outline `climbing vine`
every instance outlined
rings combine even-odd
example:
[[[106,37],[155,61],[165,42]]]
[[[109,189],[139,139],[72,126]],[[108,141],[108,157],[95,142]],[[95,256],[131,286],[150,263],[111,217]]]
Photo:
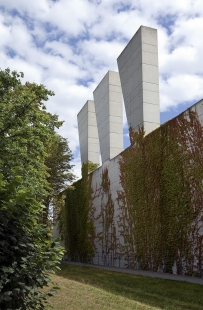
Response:
[[[120,246],[122,251],[141,263],[141,269],[148,269],[159,270],[165,261],[165,271],[172,272],[172,266],[176,260],[178,273],[183,266],[186,274],[193,274],[191,261],[196,259],[197,267],[203,256],[203,236],[202,232],[203,214],[203,129],[195,113],[189,110],[187,117],[182,115],[168,122],[145,137],[143,128],[136,134],[130,127],[130,134],[131,146],[121,154],[120,164],[120,182],[123,189],[118,191],[118,200],[120,211],[118,223],[120,228],[120,232],[124,239],[124,243]]]
[[[116,231],[114,213],[114,204],[110,187],[110,179],[108,173],[108,169],[106,168],[102,171],[100,188],[98,196],[101,200],[100,204],[101,208],[99,215],[97,218],[99,221],[101,232],[98,233],[97,236],[98,239],[103,253],[108,254],[110,253],[114,255],[116,251],[117,245]]]
[[[67,253],[86,256],[93,256],[97,250],[95,244],[97,243],[102,252],[113,257],[119,256],[128,261],[127,266],[144,269],[171,272],[176,265],[177,273],[191,275],[198,274],[202,270],[203,252],[203,129],[195,112],[189,110],[186,114],[182,114],[161,126],[146,136],[143,128],[136,132],[129,130],[131,146],[119,155],[118,169],[120,169],[120,188],[117,192],[118,211],[115,215],[115,206],[108,168],[101,168],[100,182],[93,181],[91,172],[97,167],[90,163],[84,164],[82,170],[82,179],[76,182],[63,193],[66,198],[65,203],[61,196],[61,204],[59,218],[60,230],[65,241]],[[99,179],[99,174],[94,176]]]
[[[90,172],[97,168],[98,165],[94,164],[90,162],[88,162],[82,166],[82,178],[76,182],[63,193],[65,197],[65,201],[61,205],[59,216],[59,224],[60,232],[65,242],[65,246],[68,254],[75,255],[82,257],[87,260],[88,257],[94,255],[95,249],[96,249],[94,240],[95,242],[96,233],[95,235],[94,216],[95,208],[92,202],[92,175]]]

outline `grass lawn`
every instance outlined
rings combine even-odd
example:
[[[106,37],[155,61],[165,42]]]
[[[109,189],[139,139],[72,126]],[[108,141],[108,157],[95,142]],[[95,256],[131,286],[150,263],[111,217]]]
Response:
[[[203,286],[201,285],[162,279],[126,274],[104,270],[66,264],[62,264],[61,269],[56,275],[52,276],[52,280],[58,283],[61,287],[56,296],[50,297],[49,301],[53,308],[57,310],[61,309],[74,310],[86,310],[109,309],[122,310],[135,309],[139,310],[148,309],[168,309],[172,310],[185,309],[203,310]]]

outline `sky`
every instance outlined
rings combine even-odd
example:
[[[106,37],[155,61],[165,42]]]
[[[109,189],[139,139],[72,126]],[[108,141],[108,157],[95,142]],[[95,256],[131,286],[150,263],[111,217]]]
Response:
[[[156,28],[158,32],[159,74],[161,121],[162,123],[174,117],[196,102],[203,98],[203,0],[143,0],[35,0],[31,1],[25,0],[0,0],[0,68],[3,70],[8,67],[12,70],[23,71],[25,76],[25,81],[35,82],[43,84],[49,89],[55,91],[55,96],[50,98],[46,105],[49,112],[59,115],[59,119],[65,121],[59,132],[62,136],[67,138],[74,157],[74,172],[79,178],[81,166],[80,161],[79,141],[77,125],[77,115],[80,110],[87,100],[93,100],[93,92],[108,70],[118,71],[117,64],[117,58],[132,37],[141,25]],[[127,120],[124,113],[124,147],[129,145]]]

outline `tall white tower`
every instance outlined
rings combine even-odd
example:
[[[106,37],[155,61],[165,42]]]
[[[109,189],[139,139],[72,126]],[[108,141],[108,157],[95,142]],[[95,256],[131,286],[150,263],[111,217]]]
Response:
[[[77,116],[78,123],[79,139],[80,144],[81,160],[82,163],[87,163],[85,162],[90,161],[94,163],[100,164],[99,151],[99,145],[98,132],[96,119],[94,101],[90,100],[89,99],[80,111]]]
[[[141,26],[130,41],[117,59],[121,83],[127,118],[129,127],[131,126],[133,130],[137,131],[139,128],[144,126],[145,132],[147,134],[152,131],[160,125],[159,89],[158,60],[157,30],[149,27]]]
[[[122,92],[121,88],[120,79],[118,72],[108,71],[93,93],[94,97],[95,108],[98,130],[99,139],[100,147],[102,162],[103,163],[107,160],[111,159],[123,151],[123,117],[122,96]]]

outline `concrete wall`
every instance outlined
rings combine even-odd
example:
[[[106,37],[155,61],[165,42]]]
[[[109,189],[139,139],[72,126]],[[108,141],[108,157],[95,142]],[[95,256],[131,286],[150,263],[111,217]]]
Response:
[[[110,197],[106,195],[101,191],[102,172],[107,168],[108,170],[108,174],[110,182],[110,191],[111,197],[113,204],[113,221],[111,227],[109,228],[108,235],[110,236],[112,233],[112,228],[115,228],[116,235],[119,239],[119,242],[122,243],[122,238],[119,233],[118,220],[119,212],[119,208],[117,198],[118,198],[117,191],[122,189],[120,184],[119,177],[120,173],[119,164],[120,155],[118,155],[112,159],[107,161],[100,167],[93,172],[92,181],[92,187],[95,197],[93,201],[93,204],[95,208],[95,214],[94,216],[95,220],[94,225],[95,223],[96,235],[97,235],[105,230],[105,228],[102,224],[102,218],[99,216],[103,207]],[[98,253],[102,253],[102,250],[106,252],[105,248],[106,246],[104,239],[102,244],[98,237],[95,243]],[[108,216],[107,214],[104,218]]]
[[[121,158],[120,154],[110,160],[107,160],[103,165],[95,170],[92,174],[92,183],[93,195],[94,199],[92,200],[94,212],[94,219],[95,219],[94,223],[96,231],[96,235],[102,233],[104,229],[102,222],[101,217],[99,218],[102,208],[110,197],[101,192],[102,174],[107,167],[108,171],[108,175],[110,182],[110,191],[111,197],[113,204],[113,218],[112,225],[115,230],[117,241],[118,244],[123,244],[123,238],[120,233],[120,229],[118,225],[119,217],[121,211],[120,211],[117,200],[118,196],[118,191],[122,189],[120,182],[120,176],[119,159]],[[184,112],[184,116],[187,118],[189,110],[196,112],[199,120],[203,127],[203,100],[201,100],[195,104]],[[100,239],[96,237],[95,244],[97,249],[97,253],[101,254],[104,251],[105,243],[102,244]],[[54,237],[58,237],[59,233],[56,225],[54,226],[53,235]],[[109,230],[109,236],[112,232],[111,226]]]
[[[107,160],[112,158],[119,154],[123,149],[123,117],[122,98],[122,94],[120,82],[120,78],[118,72],[108,71],[108,72],[99,84],[93,93],[94,97],[95,108],[98,130],[100,147],[102,162],[103,163]]]
[[[99,144],[102,158],[102,166],[97,169],[92,173],[93,205],[96,233],[97,237],[96,242],[97,253],[110,252],[106,250],[114,251],[112,244],[108,245],[103,235],[103,242],[99,237],[106,229],[102,220],[106,215],[101,215],[101,211],[105,209],[105,206],[110,199],[112,200],[111,209],[111,223],[106,234],[111,237],[115,231],[117,242],[122,245],[123,241],[118,224],[121,211],[118,205],[118,191],[122,190],[120,182],[120,170],[119,166],[120,154],[123,150],[123,122],[122,99],[122,91],[124,99],[128,123],[136,132],[143,125],[147,135],[160,125],[159,96],[158,60],[157,37],[157,30],[152,28],[141,26],[118,58],[118,62],[119,72],[109,71],[98,85],[94,92],[94,101],[88,100],[78,115],[78,124],[81,154],[81,160],[83,164],[89,160],[95,163],[99,163]],[[203,100],[201,100],[183,113],[187,119],[189,110],[195,111],[202,125],[203,125]],[[106,192],[102,191],[102,175],[107,167],[110,187],[110,191]],[[58,231],[56,229],[53,234],[57,235]]]
[[[117,59],[121,83],[127,118],[129,127],[131,126],[136,132],[140,127],[144,126],[146,134],[152,131],[160,125],[159,93],[158,59],[158,53],[157,30],[152,28],[141,26]]]
[[[123,244],[123,238],[120,234],[120,229],[118,226],[118,222],[120,211],[117,200],[118,196],[118,191],[122,189],[120,182],[120,172],[119,163],[120,155],[118,155],[112,159],[107,161],[100,167],[93,172],[92,177],[92,187],[95,198],[93,201],[93,204],[95,208],[95,226],[97,235],[103,231],[104,229],[101,222],[101,218],[98,217],[101,211],[102,205],[104,205],[109,197],[102,196],[101,188],[101,184],[102,178],[101,180],[102,173],[106,167],[107,168],[110,181],[110,190],[111,196],[114,206],[113,226],[115,227],[116,235],[119,244]],[[196,112],[199,120],[203,126],[203,100],[201,100],[195,104],[184,112],[185,117],[187,117],[189,110]],[[102,245],[100,240],[96,238],[96,246],[98,254],[104,251],[105,244]],[[110,228],[109,235],[112,233]]]
[[[190,108],[185,111],[185,114],[186,116],[189,110],[196,112],[196,113],[198,116],[198,118],[203,128],[203,99],[199,101]]]
[[[98,132],[96,120],[94,101],[90,100],[88,100],[81,110],[77,115],[78,123],[79,140],[80,144],[81,160],[82,163],[86,163],[87,161],[91,161],[98,164],[100,163],[99,154],[99,145]]]

